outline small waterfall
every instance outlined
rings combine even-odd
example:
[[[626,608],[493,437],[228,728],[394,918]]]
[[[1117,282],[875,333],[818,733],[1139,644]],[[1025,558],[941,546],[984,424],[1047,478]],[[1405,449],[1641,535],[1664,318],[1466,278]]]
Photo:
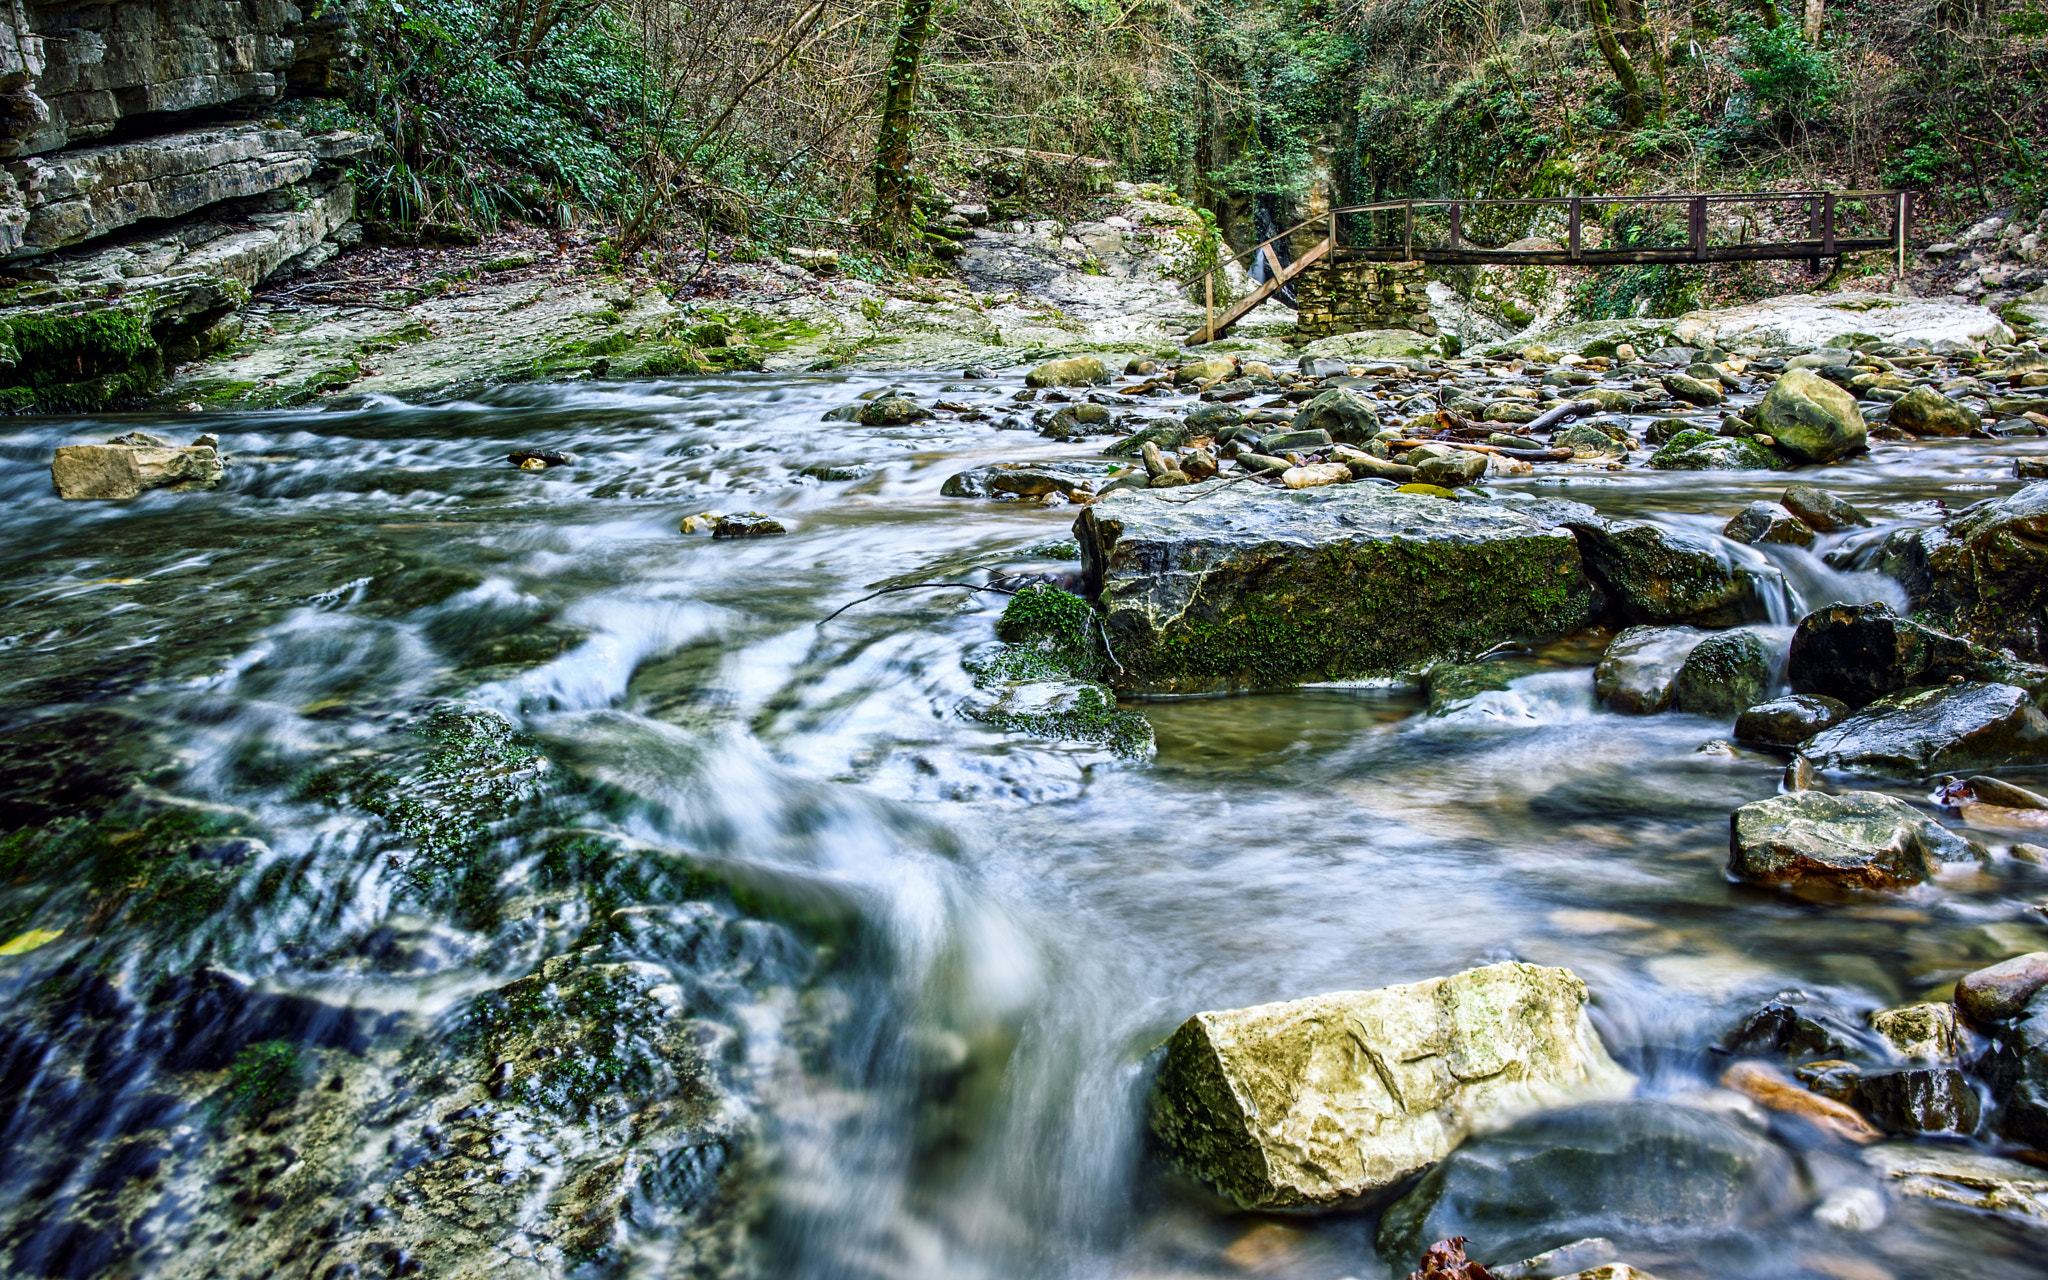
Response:
[[[1278,213],[1279,197],[1261,193],[1253,200],[1254,230],[1257,241],[1261,243],[1279,234],[1284,229]],[[1256,253],[1253,259],[1251,270],[1253,281],[1263,284],[1273,273],[1264,253]],[[1292,262],[1292,254],[1289,246],[1285,240],[1274,243],[1273,248],[1283,268]],[[1291,308],[1298,306],[1292,286],[1283,286],[1273,299]]]

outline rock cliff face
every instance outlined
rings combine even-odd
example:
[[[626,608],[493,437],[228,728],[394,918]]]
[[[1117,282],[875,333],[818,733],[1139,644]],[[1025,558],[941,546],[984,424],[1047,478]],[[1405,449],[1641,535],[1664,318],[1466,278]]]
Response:
[[[197,354],[234,336],[222,324],[266,277],[321,261],[352,235],[353,191],[336,163],[370,145],[367,137],[350,133],[311,136],[276,124],[234,119],[269,107],[290,94],[327,92],[350,59],[352,35],[344,9],[252,0],[33,4],[0,0],[0,278],[0,410],[19,413],[93,410],[144,394],[158,383],[165,358]]]
[[[232,3],[178,0],[149,3],[0,0],[0,158],[42,154],[104,137],[135,117],[166,118],[198,110],[277,101],[291,92],[317,93],[329,90],[352,42],[346,11],[341,5],[293,4],[278,0],[238,0]]]

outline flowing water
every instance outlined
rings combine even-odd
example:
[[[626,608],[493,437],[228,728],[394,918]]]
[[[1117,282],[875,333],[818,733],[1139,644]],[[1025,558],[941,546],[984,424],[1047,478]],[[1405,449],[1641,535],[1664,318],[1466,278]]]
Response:
[[[479,997],[594,939],[612,960],[657,966],[686,1004],[727,1110],[719,1142],[643,1168],[615,1247],[535,1253],[551,1269],[675,1276],[717,1269],[701,1242],[722,1214],[747,1223],[757,1266],[787,1277],[1381,1276],[1414,1263],[1373,1253],[1374,1209],[1288,1220],[1234,1213],[1164,1169],[1143,1138],[1148,1055],[1191,1012],[1420,979],[1507,957],[1573,967],[1593,988],[1597,1026],[1648,1097],[1697,1095],[1721,1069],[1711,1045],[1764,999],[1795,988],[1852,1015],[1918,998],[1999,957],[2048,946],[2042,872],[2010,860],[1881,902],[1809,904],[1724,877],[1729,811],[1776,791],[1781,759],[1711,746],[1730,726],[1694,716],[1618,717],[1593,705],[1589,648],[1560,645],[1512,694],[1439,718],[1413,688],[1368,685],[1137,704],[1157,731],[1157,758],[1132,763],[1092,747],[997,733],[955,714],[972,687],[960,655],[987,638],[1003,597],[959,589],[894,592],[820,619],[883,585],[1059,571],[1074,509],[940,497],[945,477],[977,461],[1088,452],[957,419],[875,430],[820,418],[881,377],[762,375],[681,383],[520,388],[474,403],[9,424],[0,440],[0,800],[8,836],[0,936],[61,930],[55,941],[0,959],[0,1226],[17,1275],[261,1275],[456,1273],[429,1252],[373,1248],[423,1211],[416,1184],[460,1120],[364,1105],[322,1138],[319,1099],[405,1093],[407,1062],[458,1036]],[[1824,1227],[1805,1212],[1855,1161],[1779,1133],[1802,1173],[1712,1240],[1597,1223],[1668,1277],[2048,1276],[2039,1238],[2000,1219],[1899,1199],[1874,1231]],[[219,434],[233,465],[219,491],[67,505],[49,493],[50,448],[132,429]],[[1819,480],[1886,526],[2008,491],[2013,441],[1888,446]],[[1745,500],[1776,496],[1784,477],[1630,472],[1521,477],[1514,486],[1713,532]],[[1770,548],[1790,587],[1785,620],[1826,601],[1896,597],[1888,583],[1824,567],[1812,551]],[[194,1039],[194,993],[207,984],[268,999],[265,1028]],[[677,533],[682,516],[749,509],[779,518],[788,536],[726,542]],[[508,1185],[575,1145],[560,1134],[513,1140],[492,1148]],[[921,397],[993,403],[1011,387],[898,377]],[[252,1183],[233,1172],[264,1133],[298,1145]],[[571,451],[576,465],[525,474],[504,461],[513,446]],[[320,1142],[351,1154],[323,1184],[295,1172]],[[866,465],[867,478],[824,484],[798,474],[816,462]],[[269,1099],[262,1051],[296,1063]],[[658,907],[662,929],[614,926]],[[564,833],[604,850],[577,860]]]

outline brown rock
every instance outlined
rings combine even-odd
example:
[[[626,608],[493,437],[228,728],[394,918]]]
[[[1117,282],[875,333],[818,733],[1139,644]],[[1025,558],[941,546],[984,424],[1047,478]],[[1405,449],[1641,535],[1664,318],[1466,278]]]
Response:
[[[2019,1014],[2036,993],[2048,984],[2048,952],[2035,952],[2012,958],[1967,975],[1956,984],[1955,1003],[1965,1017],[1980,1024],[2004,1021]]]
[[[1799,1116],[1826,1132],[1847,1142],[1864,1145],[1881,1141],[1884,1135],[1854,1110],[1837,1101],[1808,1091],[1773,1068],[1757,1062],[1742,1062],[1730,1067],[1721,1077],[1720,1083],[1725,1087],[1745,1095],[1768,1109]]]

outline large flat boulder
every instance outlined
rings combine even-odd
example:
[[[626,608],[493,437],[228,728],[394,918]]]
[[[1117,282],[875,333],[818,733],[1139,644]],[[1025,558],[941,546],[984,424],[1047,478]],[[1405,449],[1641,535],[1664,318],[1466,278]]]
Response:
[[[1089,506],[1074,524],[1084,563],[1086,590],[1103,614],[1122,692],[1182,695],[1399,674],[1438,660],[1464,661],[1502,642],[1565,634],[1587,623],[1595,600],[1576,542],[1559,517],[1593,521],[1591,510],[1574,503],[1453,501],[1358,483],[1288,491],[1216,480],[1178,489],[1112,492]]]
[[[1809,740],[1800,750],[1817,768],[1915,781],[1941,773],[2037,762],[2048,758],[2048,722],[2026,690],[2013,685],[1977,682],[1906,691],[1878,700]]]
[[[1875,340],[1948,352],[1972,352],[1989,343],[2011,342],[2011,330],[1988,308],[1956,301],[1854,291],[1823,295],[1788,295],[1722,309],[1689,313],[1670,326],[1673,341],[1685,346],[1714,346],[1752,356],[1788,350],[1804,352],[1831,345],[1847,348],[1857,342]]]
[[[1248,1209],[1335,1205],[1393,1183],[1447,1155],[1475,1126],[1567,1100],[1624,1095],[1634,1081],[1611,1061],[1586,1015],[1587,987],[1569,970],[1508,962],[1412,984],[1194,1015],[1169,1038],[1153,1101],[1151,1126],[1179,1165]]]

